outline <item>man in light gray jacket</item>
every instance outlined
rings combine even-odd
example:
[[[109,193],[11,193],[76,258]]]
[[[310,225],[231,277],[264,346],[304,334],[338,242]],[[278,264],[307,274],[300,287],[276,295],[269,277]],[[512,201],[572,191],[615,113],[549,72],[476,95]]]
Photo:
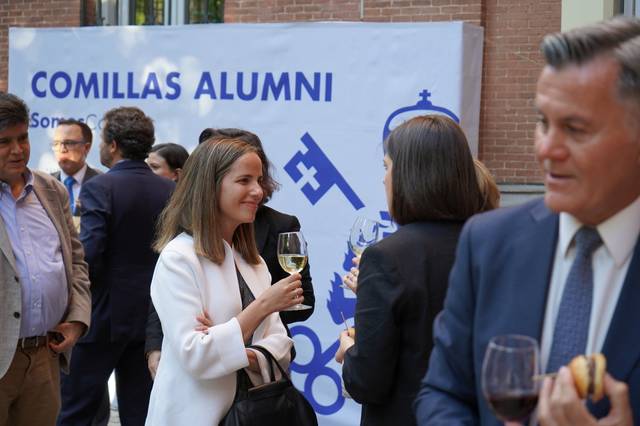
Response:
[[[67,370],[72,346],[88,330],[91,309],[87,269],[82,246],[73,225],[67,192],[63,185],[50,175],[30,170],[27,166],[30,152],[28,133],[29,117],[27,106],[21,99],[13,95],[0,92],[0,426],[54,425],[60,406],[59,370]]]

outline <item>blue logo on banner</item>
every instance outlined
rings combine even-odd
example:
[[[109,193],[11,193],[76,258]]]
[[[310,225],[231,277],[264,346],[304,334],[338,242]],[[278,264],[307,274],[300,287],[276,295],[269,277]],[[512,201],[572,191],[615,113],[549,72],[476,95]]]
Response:
[[[301,138],[302,143],[307,147],[306,153],[298,151],[284,167],[285,170],[294,181],[299,182],[303,177],[305,182],[301,189],[304,194],[313,206],[328,192],[330,188],[336,185],[357,211],[365,206],[363,203],[333,164],[309,134],[305,133]]]
[[[339,340],[334,341],[329,347],[323,350],[317,334],[311,328],[301,325],[296,325],[290,329],[292,336],[302,335],[307,337],[313,346],[313,358],[306,364],[300,364],[294,361],[291,365],[291,370],[298,373],[307,375],[304,384],[304,393],[318,414],[329,415],[340,410],[345,403],[345,399],[342,393],[341,375],[327,365],[334,357],[339,345]],[[332,320],[337,325],[343,325],[343,318],[352,319],[355,315],[356,297],[346,297],[345,293],[351,294],[350,290],[346,290],[341,287],[342,279],[340,274],[335,271],[326,305]],[[315,398],[312,392],[313,382],[320,377],[325,377],[332,381],[336,387],[336,399],[328,405],[322,405]],[[388,212],[380,210],[380,229],[384,231],[381,236],[385,237],[396,231],[397,226],[392,220]],[[352,260],[355,255],[347,243],[347,248],[343,259],[342,268],[346,273],[352,268]]]
[[[393,112],[388,118],[384,125],[382,139],[385,140],[391,131],[391,122],[397,117],[402,114],[408,113],[409,117],[427,113],[445,115],[452,119],[457,123],[460,122],[458,117],[451,111],[447,109],[433,105],[429,99],[432,93],[425,88],[419,95],[421,99],[414,105],[403,107]]]
[[[339,339],[324,349],[318,336],[311,328],[303,325],[297,325],[290,328],[293,337],[300,335],[307,337],[313,348],[313,357],[307,364],[300,364],[294,361],[291,365],[291,371],[306,375],[303,392],[317,413],[327,415],[335,413],[343,407],[345,399],[342,393],[342,382],[341,375],[327,365],[332,361],[339,346]],[[295,182],[305,179],[305,184],[300,189],[314,206],[334,184],[338,187],[357,211],[365,206],[360,199],[309,134],[305,133],[300,139],[307,148],[306,154],[298,151],[283,168]],[[332,321],[342,328],[343,318],[352,319],[355,315],[356,297],[346,297],[352,293],[342,287],[342,274],[334,272],[326,306]],[[444,108],[433,105],[429,100],[431,93],[425,89],[418,95],[422,98],[414,105],[397,109],[389,117],[385,123],[383,131],[383,141],[390,134],[392,121],[399,116],[407,114],[407,118],[428,113],[446,115],[459,124],[459,118],[452,112]],[[336,386],[336,399],[328,404],[323,405],[313,396],[313,383],[320,377],[328,378]],[[392,219],[388,211],[380,211],[380,228],[383,238],[397,231],[397,225]],[[354,254],[347,243],[342,264],[343,274],[351,270]]]

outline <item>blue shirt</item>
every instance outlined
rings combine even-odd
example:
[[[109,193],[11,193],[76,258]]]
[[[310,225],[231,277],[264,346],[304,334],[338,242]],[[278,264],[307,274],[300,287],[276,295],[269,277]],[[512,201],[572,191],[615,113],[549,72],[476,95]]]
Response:
[[[13,197],[10,186],[4,182],[0,182],[0,213],[12,246],[21,285],[22,309],[20,337],[27,337],[44,335],[59,323],[65,312],[68,300],[68,288],[59,235],[34,191],[33,184],[33,175],[27,171],[25,187],[17,199]]]

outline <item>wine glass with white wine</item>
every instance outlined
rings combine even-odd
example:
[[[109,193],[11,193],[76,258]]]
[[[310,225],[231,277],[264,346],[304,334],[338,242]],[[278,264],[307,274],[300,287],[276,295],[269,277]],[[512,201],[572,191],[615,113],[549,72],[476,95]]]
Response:
[[[353,253],[357,256],[361,256],[366,247],[374,243],[378,240],[379,230],[379,223],[374,220],[362,217],[357,217],[353,224],[350,232],[349,245]]]
[[[357,217],[351,229],[348,243],[351,250],[357,257],[360,257],[366,248],[377,241],[379,236],[379,222],[374,220],[362,217]],[[343,283],[339,286],[345,289],[349,289],[349,287]]]
[[[278,237],[277,253],[279,263],[283,270],[290,274],[298,273],[303,270],[307,263],[308,252],[307,251],[307,245],[302,232],[294,232],[280,233]],[[293,311],[311,309],[311,305],[297,304],[285,309],[285,311]]]

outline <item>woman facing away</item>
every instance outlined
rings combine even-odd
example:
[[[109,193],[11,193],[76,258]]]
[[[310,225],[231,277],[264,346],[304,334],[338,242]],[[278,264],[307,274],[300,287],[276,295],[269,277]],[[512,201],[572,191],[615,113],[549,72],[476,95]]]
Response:
[[[291,344],[277,312],[303,300],[299,273],[271,285],[267,268],[256,250],[252,223],[263,195],[261,184],[262,165],[255,148],[237,139],[212,138],[197,147],[187,161],[175,191],[159,221],[159,234],[154,246],[160,253],[151,285],[151,296],[163,326],[162,361],[159,365],[153,386],[146,425],[159,425],[217,425],[231,406],[236,391],[236,371],[245,368],[255,386],[261,384],[268,375],[268,364],[262,355],[246,348],[247,344],[257,344],[267,348],[283,366],[288,367]]]
[[[447,287],[448,275],[453,263],[458,236],[466,219],[481,210],[483,203],[475,173],[473,160],[464,133],[456,123],[443,116],[428,115],[414,118],[395,128],[385,142],[385,172],[384,183],[388,207],[392,217],[400,226],[396,232],[366,249],[360,259],[355,317],[355,340],[345,331],[340,336],[340,346],[336,354],[336,360],[343,363],[342,375],[345,387],[354,400],[362,404],[361,425],[415,425],[412,407],[420,382],[426,371],[432,346],[432,325],[435,317],[442,309]]]

